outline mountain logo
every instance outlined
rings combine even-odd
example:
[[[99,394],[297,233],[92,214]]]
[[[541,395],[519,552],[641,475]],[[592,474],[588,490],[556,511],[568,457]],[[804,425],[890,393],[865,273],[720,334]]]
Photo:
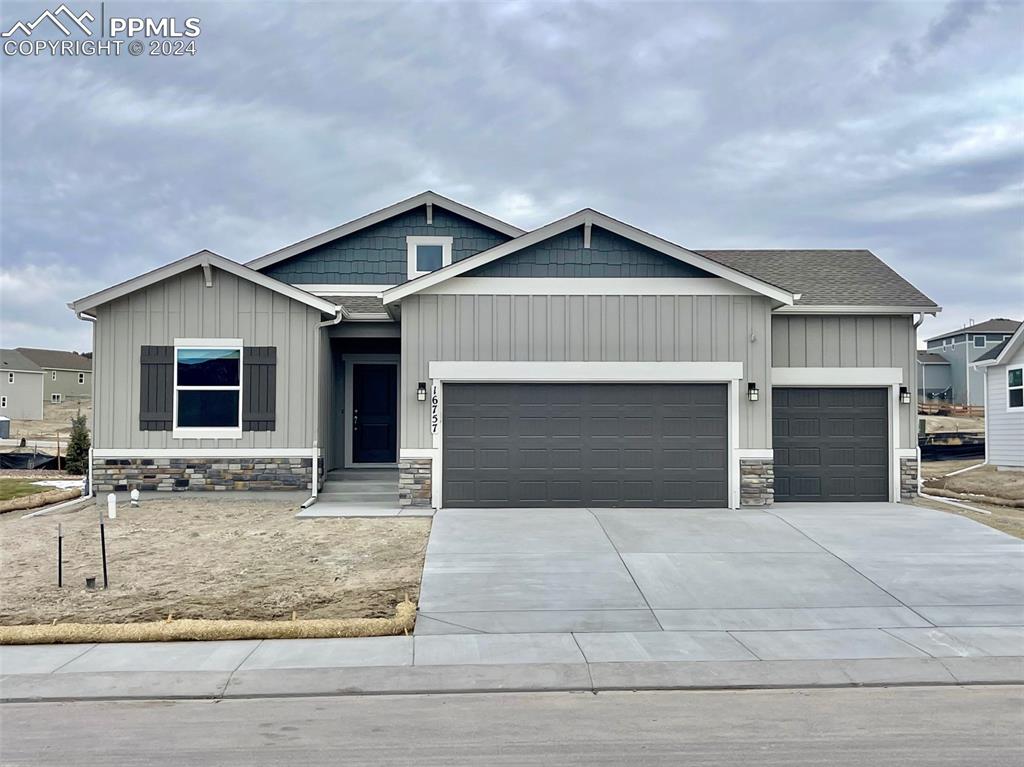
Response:
[[[0,37],[9,38],[19,31],[26,36],[31,36],[33,32],[44,20],[48,20],[67,36],[72,34],[71,23],[76,26],[87,35],[92,36],[92,32],[85,22],[92,22],[96,19],[88,10],[79,15],[72,13],[65,4],[61,4],[55,11],[46,10],[42,13],[32,22],[17,21],[8,31],[1,33]]]

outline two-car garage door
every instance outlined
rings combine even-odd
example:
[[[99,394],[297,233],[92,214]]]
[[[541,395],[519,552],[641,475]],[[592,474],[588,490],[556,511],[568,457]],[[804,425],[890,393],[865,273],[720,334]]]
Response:
[[[728,498],[727,387],[723,384],[536,383],[451,383],[444,386],[443,429],[443,506],[450,507],[726,507]]]

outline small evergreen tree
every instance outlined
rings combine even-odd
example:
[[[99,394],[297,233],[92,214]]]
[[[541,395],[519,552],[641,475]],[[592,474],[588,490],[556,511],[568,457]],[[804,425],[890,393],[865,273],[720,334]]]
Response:
[[[71,430],[66,453],[65,466],[66,471],[71,474],[83,475],[88,473],[88,461],[91,442],[85,415],[80,414],[71,418]]]

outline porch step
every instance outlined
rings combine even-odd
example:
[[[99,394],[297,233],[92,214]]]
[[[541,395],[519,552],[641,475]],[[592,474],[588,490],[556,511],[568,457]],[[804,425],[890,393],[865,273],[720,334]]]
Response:
[[[338,469],[327,472],[325,477],[329,481],[392,481],[397,483],[398,479],[398,470],[390,468],[381,468],[377,469]]]
[[[397,488],[387,492],[360,492],[356,491],[336,492],[322,492],[318,494],[318,501],[323,501],[341,503],[367,505],[371,504],[385,506],[397,505],[399,498]]]
[[[396,478],[390,481],[346,481],[330,480],[324,483],[322,492],[327,493],[366,492],[386,492],[393,493],[397,492],[398,483]]]

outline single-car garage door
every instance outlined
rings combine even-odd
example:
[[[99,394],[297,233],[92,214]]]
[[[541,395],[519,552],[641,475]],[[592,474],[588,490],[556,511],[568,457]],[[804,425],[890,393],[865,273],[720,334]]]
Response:
[[[889,500],[888,437],[888,390],[881,388],[777,388],[773,389],[773,440],[776,501],[885,501]]]
[[[443,507],[723,507],[727,505],[727,386],[718,384],[451,383],[443,386]]]

